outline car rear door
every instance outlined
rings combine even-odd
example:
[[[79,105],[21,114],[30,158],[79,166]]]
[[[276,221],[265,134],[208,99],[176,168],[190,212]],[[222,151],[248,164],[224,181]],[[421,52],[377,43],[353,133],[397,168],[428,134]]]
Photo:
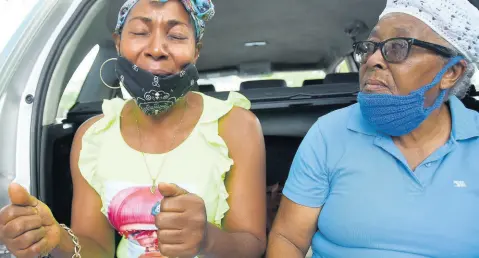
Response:
[[[32,114],[36,114],[34,107],[36,96],[41,88],[41,77],[47,63],[54,51],[55,43],[73,16],[86,0],[38,0],[25,17],[6,44],[0,45],[0,144],[1,148],[0,155],[0,207],[6,206],[9,202],[7,189],[10,182],[15,181],[26,187],[32,194],[36,195],[38,188],[35,173],[34,157],[35,153],[32,124]],[[0,242],[0,258],[10,257],[4,246]]]

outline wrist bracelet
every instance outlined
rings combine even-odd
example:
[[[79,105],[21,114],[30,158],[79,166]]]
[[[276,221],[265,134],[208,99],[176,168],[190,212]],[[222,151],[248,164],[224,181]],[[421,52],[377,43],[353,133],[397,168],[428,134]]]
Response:
[[[75,247],[74,248],[74,253],[72,257],[73,258],[81,258],[81,253],[80,255],[81,248],[81,244],[80,246],[79,240],[76,236],[71,229],[64,224],[60,224],[61,227],[69,234],[72,239],[73,243]]]

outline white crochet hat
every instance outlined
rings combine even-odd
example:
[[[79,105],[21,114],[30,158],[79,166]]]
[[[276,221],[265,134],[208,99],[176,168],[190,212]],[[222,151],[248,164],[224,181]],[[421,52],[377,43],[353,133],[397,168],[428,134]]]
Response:
[[[473,63],[476,67],[475,78],[473,83],[477,88],[479,85],[479,73],[477,69],[479,61],[479,10],[467,0],[387,0],[386,8],[380,16],[380,20],[384,16],[391,13],[404,13],[416,17],[426,24],[447,41],[463,54],[467,60]]]

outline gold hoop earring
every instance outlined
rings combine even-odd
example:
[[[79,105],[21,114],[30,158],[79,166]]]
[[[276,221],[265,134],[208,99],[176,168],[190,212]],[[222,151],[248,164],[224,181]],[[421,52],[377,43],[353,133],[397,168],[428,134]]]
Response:
[[[111,89],[120,89],[120,86],[116,87],[108,85],[104,80],[102,75],[102,71],[105,64],[111,61],[115,61],[118,59],[116,58],[111,58],[107,60],[102,64],[102,65],[100,69],[100,78],[103,84],[107,87]]]

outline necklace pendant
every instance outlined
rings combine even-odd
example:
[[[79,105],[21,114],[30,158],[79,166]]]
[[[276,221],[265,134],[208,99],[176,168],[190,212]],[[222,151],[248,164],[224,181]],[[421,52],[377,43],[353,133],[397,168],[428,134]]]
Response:
[[[153,184],[150,188],[150,192],[153,194],[155,194],[156,190],[156,186]]]

